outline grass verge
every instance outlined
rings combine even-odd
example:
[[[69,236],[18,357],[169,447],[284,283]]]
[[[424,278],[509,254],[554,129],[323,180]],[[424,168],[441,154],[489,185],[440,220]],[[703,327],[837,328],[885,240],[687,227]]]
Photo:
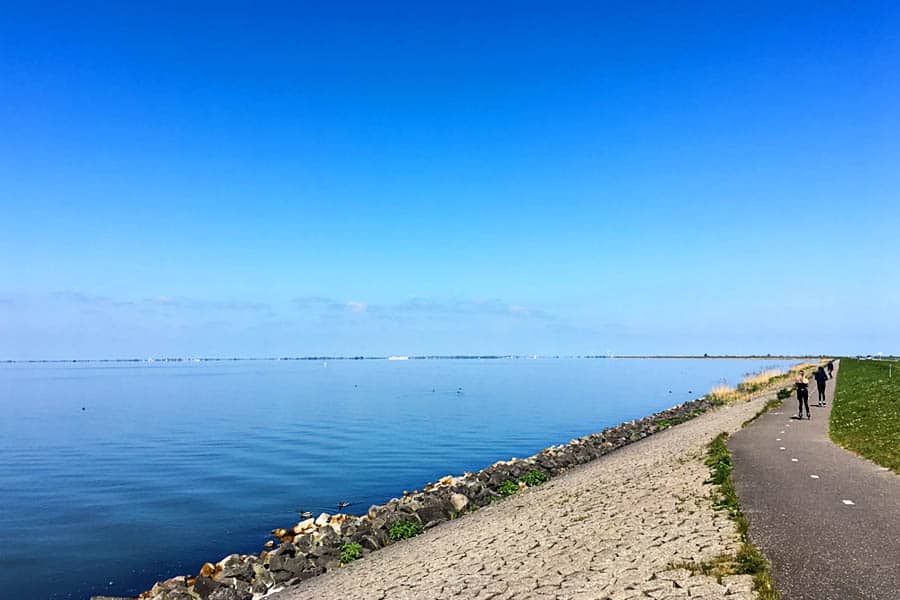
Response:
[[[830,421],[829,432],[833,441],[840,445],[900,474],[900,361],[862,360],[845,358],[840,361],[840,369]]]
[[[781,407],[783,404],[782,392],[785,390],[779,390],[778,397],[768,400],[764,406],[752,417],[742,423],[742,428],[752,423],[764,414],[773,409]],[[789,391],[787,395],[791,395]]]
[[[731,574],[745,574],[753,576],[755,590],[761,600],[778,600],[779,596],[771,577],[770,565],[757,547],[750,542],[747,536],[748,522],[741,509],[731,475],[733,465],[727,445],[728,434],[723,432],[709,444],[705,464],[710,468],[710,478],[705,482],[717,486],[713,494],[714,509],[726,511],[736,524],[740,539],[741,546],[735,555],[723,555],[709,562],[691,567],[684,565],[678,565],[719,578]]]

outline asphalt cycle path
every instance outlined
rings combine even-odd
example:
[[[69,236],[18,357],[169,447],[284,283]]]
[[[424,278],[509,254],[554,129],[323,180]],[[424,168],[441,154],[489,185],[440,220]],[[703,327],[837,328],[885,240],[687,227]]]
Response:
[[[889,470],[837,446],[828,437],[828,426],[839,365],[834,378],[828,381],[825,407],[816,406],[817,393],[814,379],[809,386],[811,419],[797,420],[795,395],[785,401],[783,407],[770,412],[732,436],[729,441],[734,463],[733,477],[742,507],[750,522],[749,537],[771,561],[776,585],[784,600],[900,600],[900,477]]]

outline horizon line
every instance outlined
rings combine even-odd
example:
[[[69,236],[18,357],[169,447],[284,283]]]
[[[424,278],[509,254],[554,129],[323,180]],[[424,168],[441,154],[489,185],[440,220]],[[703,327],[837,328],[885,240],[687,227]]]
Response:
[[[413,360],[488,360],[511,359],[614,359],[618,358],[631,359],[792,359],[815,358],[827,358],[837,355],[821,354],[760,354],[755,354],[561,354],[446,354],[424,355],[328,355],[258,357],[254,356],[238,357],[164,357],[90,358],[0,359],[0,363],[6,364],[21,363],[119,363],[196,362],[279,361],[321,361],[380,360],[400,359]],[[885,359],[893,355],[883,355]]]

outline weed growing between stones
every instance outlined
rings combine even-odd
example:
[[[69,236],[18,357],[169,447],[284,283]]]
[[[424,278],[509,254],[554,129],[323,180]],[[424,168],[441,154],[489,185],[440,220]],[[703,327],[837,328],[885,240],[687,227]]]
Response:
[[[714,577],[721,583],[722,579],[726,576],[735,574],[734,566],[734,557],[727,555],[723,555],[705,562],[682,561],[672,562],[667,566],[671,569],[685,569],[691,572],[692,575],[702,575]]]
[[[769,564],[767,560],[758,549],[753,544],[744,543],[735,558],[737,566],[737,572],[740,574],[751,574],[755,576],[760,573],[768,572]]]
[[[710,469],[710,478],[704,482],[718,486],[718,490],[713,496],[713,505],[716,510],[726,510],[729,514],[738,524],[738,530],[743,540],[747,529],[746,520],[741,511],[731,475],[733,468],[730,453],[726,444],[728,433],[721,433],[708,445],[708,453],[705,463]]]
[[[754,589],[759,595],[760,600],[778,600],[779,595],[772,581],[769,563],[756,546],[751,543],[747,536],[748,522],[740,507],[738,498],[731,475],[733,467],[730,452],[727,446],[728,434],[723,432],[710,442],[705,463],[710,469],[710,478],[705,482],[718,486],[713,495],[714,509],[725,510],[736,523],[741,542],[741,546],[736,555],[723,555],[708,563],[696,564],[692,568],[682,564],[677,566],[692,569],[708,570],[719,578],[729,574],[741,574],[752,575],[754,579]]]
[[[655,431],[659,432],[679,424],[686,422],[699,416],[705,413],[706,411],[702,409],[698,409],[692,411],[689,413],[658,421],[655,426]]]
[[[392,525],[389,530],[389,538],[394,541],[397,541],[413,537],[422,533],[424,529],[421,523],[409,521],[399,521]]]
[[[455,510],[450,512],[449,517],[450,520],[455,520],[467,514],[476,512],[480,507],[474,504],[467,505],[467,507],[460,511]]]
[[[492,502],[498,500],[502,497],[507,497],[515,494],[521,490],[523,484],[528,487],[537,486],[549,480],[549,476],[543,471],[535,469],[520,477],[515,480],[504,480],[497,489],[499,496],[492,498]]]
[[[343,566],[362,557],[362,546],[358,543],[353,542],[342,545],[340,551],[340,561]]]
[[[518,484],[514,481],[510,480],[504,480],[497,490],[501,496],[509,496],[514,494],[518,492],[520,488]]]
[[[519,481],[525,483],[529,487],[537,486],[549,480],[549,476],[544,472],[540,470],[533,470],[518,479]]]

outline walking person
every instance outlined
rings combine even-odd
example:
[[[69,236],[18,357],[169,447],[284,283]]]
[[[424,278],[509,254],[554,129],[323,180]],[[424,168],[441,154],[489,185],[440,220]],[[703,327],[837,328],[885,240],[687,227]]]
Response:
[[[827,368],[829,379],[833,378],[834,365],[833,361],[829,361],[827,364]]]
[[[798,412],[798,419],[802,419],[804,406],[806,411],[807,419],[811,419],[808,400],[808,387],[809,381],[806,376],[805,373],[801,372],[798,377],[795,383],[799,405]]]
[[[820,366],[815,374],[815,378],[817,386],[818,396],[818,406],[820,407],[825,406],[825,395],[827,384],[829,378],[823,367]]]

